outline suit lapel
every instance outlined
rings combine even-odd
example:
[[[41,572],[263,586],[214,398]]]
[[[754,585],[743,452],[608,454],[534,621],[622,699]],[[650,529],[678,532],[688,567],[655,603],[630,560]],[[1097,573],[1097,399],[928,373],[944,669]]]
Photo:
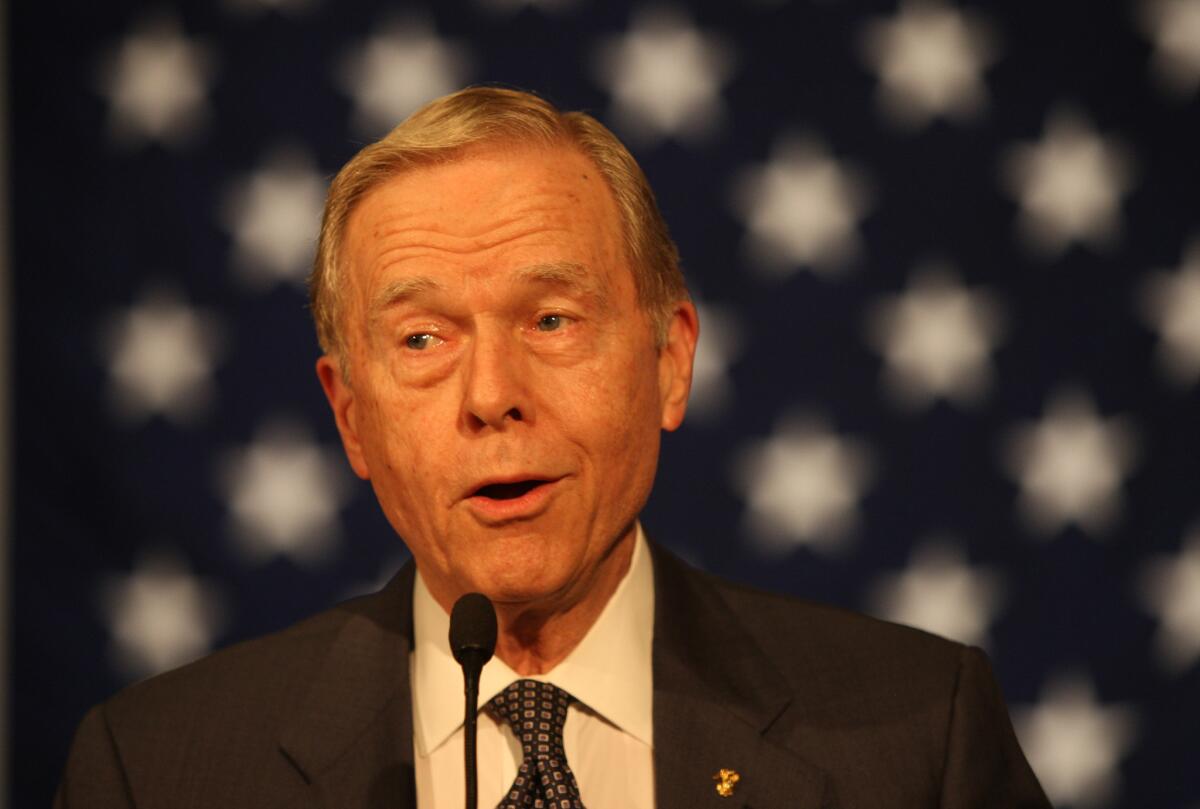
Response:
[[[412,646],[412,593],[415,569],[410,561],[379,594],[343,605],[349,617],[334,639],[303,706],[281,736],[281,751],[300,773],[306,784],[282,806],[309,807],[415,807],[409,657]]]
[[[710,582],[664,551],[653,546],[656,598],[653,664],[654,672],[654,733],[657,809],[680,809],[784,806],[807,809],[823,806],[827,784],[824,772],[805,762],[772,737],[771,728],[792,703],[793,696],[787,682],[746,631]],[[713,777],[720,769],[735,770],[739,777],[729,800],[718,795]]]

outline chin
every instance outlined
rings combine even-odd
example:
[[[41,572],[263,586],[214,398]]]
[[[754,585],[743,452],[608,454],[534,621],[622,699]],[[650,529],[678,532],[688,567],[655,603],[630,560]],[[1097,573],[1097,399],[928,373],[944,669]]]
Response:
[[[481,591],[497,604],[533,604],[553,601],[569,590],[573,580],[572,573],[576,568],[562,560],[552,560],[542,556],[536,559],[519,560],[509,558],[488,570],[478,570],[473,578]]]
[[[567,588],[567,582],[557,577],[547,577],[543,575],[521,575],[519,571],[510,570],[504,575],[491,577],[481,582],[481,591],[497,604],[529,604],[553,600]]]

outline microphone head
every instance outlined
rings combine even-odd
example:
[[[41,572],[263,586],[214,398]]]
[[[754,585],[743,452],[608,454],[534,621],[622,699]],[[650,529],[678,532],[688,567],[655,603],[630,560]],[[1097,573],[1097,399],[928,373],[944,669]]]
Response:
[[[450,618],[449,641],[454,658],[463,666],[472,665],[481,668],[493,655],[497,637],[497,619],[493,605],[487,597],[479,593],[468,593],[459,598],[453,607]]]

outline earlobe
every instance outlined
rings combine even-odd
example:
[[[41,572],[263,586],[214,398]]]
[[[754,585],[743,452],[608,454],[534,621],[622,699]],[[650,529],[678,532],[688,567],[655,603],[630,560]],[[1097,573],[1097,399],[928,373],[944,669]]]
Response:
[[[698,315],[693,304],[688,301],[681,301],[676,305],[669,324],[666,345],[661,348],[659,354],[659,384],[662,407],[662,428],[669,431],[677,429],[682,422],[685,414],[693,376],[693,365],[699,331]]]
[[[353,389],[343,378],[338,361],[326,355],[321,357],[316,364],[317,375],[332,410],[348,461],[356,474],[364,480],[369,479],[369,470],[358,434],[356,398]]]

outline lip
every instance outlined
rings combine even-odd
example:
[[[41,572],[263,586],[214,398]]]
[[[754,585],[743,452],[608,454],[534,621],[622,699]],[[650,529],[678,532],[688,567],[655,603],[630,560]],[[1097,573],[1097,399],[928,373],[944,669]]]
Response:
[[[462,500],[476,516],[484,521],[497,523],[536,517],[546,509],[551,498],[558,488],[563,477],[534,474],[520,474],[486,479],[473,486],[471,491],[476,492],[487,486],[517,483],[533,480],[545,481],[518,497],[499,499],[469,494]]]

